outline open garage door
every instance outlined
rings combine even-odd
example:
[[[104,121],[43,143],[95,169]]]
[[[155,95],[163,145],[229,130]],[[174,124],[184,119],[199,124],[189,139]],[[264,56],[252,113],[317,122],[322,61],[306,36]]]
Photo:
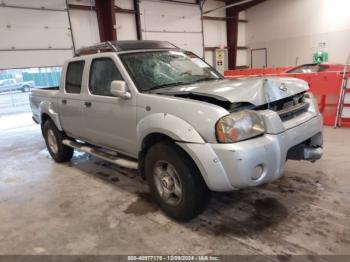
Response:
[[[3,1],[0,7],[0,33],[1,37],[0,46],[0,69],[32,67],[53,66],[62,65],[64,60],[72,56],[72,41],[65,0],[34,0],[30,1],[22,0]]]
[[[1,37],[0,46],[0,117],[10,114],[16,114],[29,113],[30,111],[28,95],[31,89],[58,85],[60,80],[61,67],[66,59],[72,57],[73,53],[73,45],[68,16],[65,0],[13,0],[9,1],[2,1],[0,8],[0,33]]]
[[[174,3],[151,1],[142,1],[140,4],[141,17],[142,37],[146,40],[165,40],[171,42],[179,47],[193,52],[199,56],[203,56],[203,48],[202,37],[200,8],[196,5],[178,3]]]

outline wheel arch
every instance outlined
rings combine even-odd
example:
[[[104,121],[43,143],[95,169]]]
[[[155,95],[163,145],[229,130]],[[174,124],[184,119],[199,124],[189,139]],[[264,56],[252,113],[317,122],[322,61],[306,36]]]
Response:
[[[52,104],[51,102],[47,101],[42,101],[39,106],[40,116],[40,122],[42,126],[46,120],[51,119],[54,123],[58,129],[59,131],[63,131],[59,118],[58,113],[53,109]]]
[[[140,120],[137,126],[138,148],[142,148],[142,144],[144,140],[144,138],[153,133],[161,134],[169,137],[176,141],[186,142],[193,143],[206,143],[202,137],[196,130],[193,126],[184,120],[176,116],[166,113],[156,113],[147,116]]]
[[[139,167],[139,171],[143,178],[144,176],[145,178],[145,173],[144,169],[145,165],[145,157],[149,149],[154,145],[160,142],[167,141],[172,142],[174,147],[178,148],[181,151],[193,162],[193,164],[198,170],[200,173],[200,170],[193,158],[192,158],[190,154],[180,146],[178,145],[174,139],[166,134],[159,132],[153,132],[155,133],[151,133],[144,137],[141,144],[140,150],[138,155]]]
[[[205,143],[205,142],[198,132],[188,123],[184,120],[176,116],[170,114],[164,113],[155,113],[145,117],[138,123],[137,128],[137,142],[139,165],[139,170],[143,177],[144,175],[144,159],[148,149],[153,145],[161,141],[168,140],[173,141],[175,145],[177,141],[193,143]]]

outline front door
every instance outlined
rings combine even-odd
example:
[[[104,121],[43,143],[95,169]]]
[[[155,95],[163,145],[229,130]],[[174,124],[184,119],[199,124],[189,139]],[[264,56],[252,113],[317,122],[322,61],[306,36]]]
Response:
[[[109,147],[130,155],[134,155],[136,146],[136,109],[135,96],[129,99],[125,99],[113,96],[110,92],[110,85],[113,80],[123,80],[119,70],[117,67],[113,57],[103,57],[93,59],[91,63],[88,87],[88,93],[85,98],[87,105],[84,109],[86,138],[90,141],[99,145]]]
[[[82,95],[82,84],[84,68],[85,63],[82,59],[78,61],[74,61],[69,63],[67,67],[66,75],[66,79],[62,90],[60,95],[58,99],[60,121],[63,128],[66,133],[70,136],[76,138],[84,138],[83,119],[83,113],[84,103]]]

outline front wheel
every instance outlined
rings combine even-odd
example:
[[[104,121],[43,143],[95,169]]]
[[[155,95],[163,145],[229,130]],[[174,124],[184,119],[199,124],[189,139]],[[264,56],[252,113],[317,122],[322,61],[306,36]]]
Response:
[[[175,144],[169,141],[161,142],[155,145],[148,150],[145,160],[145,174],[152,194],[158,203],[161,209],[169,216],[179,221],[187,221],[193,218],[202,212],[206,206],[210,197],[210,193],[199,171],[191,159]]]
[[[52,120],[46,120],[43,127],[43,132],[46,144],[46,145],[51,156],[56,162],[64,162],[68,161],[72,158],[74,151],[74,149],[63,144],[62,142],[65,137],[64,133],[60,132],[57,128]]]

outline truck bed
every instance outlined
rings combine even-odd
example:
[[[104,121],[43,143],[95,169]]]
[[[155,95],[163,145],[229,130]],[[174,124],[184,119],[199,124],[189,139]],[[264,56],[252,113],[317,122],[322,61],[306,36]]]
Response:
[[[31,97],[32,95],[36,96],[40,96],[49,97],[57,95],[59,91],[59,86],[52,86],[54,87],[37,88],[35,88],[31,89]]]
[[[59,93],[59,89],[58,85],[53,87],[39,88],[33,88],[31,91],[29,101],[30,99],[30,106],[32,110],[33,114],[33,119],[34,117],[35,122],[39,123],[40,121],[40,111],[39,109],[42,102],[49,103],[51,108],[56,109],[57,105],[57,101]]]

